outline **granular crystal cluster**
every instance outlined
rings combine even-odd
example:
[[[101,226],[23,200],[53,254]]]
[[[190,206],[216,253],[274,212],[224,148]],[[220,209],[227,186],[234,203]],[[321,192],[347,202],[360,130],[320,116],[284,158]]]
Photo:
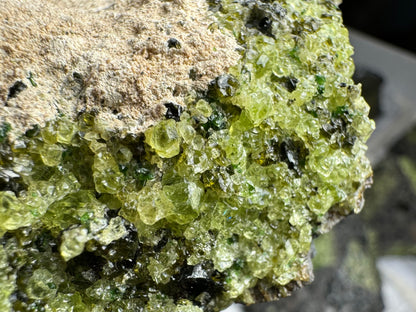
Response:
[[[13,142],[7,140],[8,124],[3,123],[0,133],[0,311],[218,311],[233,302],[251,303],[287,296],[291,290],[312,279],[309,253],[313,237],[328,230],[338,219],[362,208],[362,194],[372,174],[365,152],[365,142],[375,127],[368,117],[368,107],[351,78],[354,68],[351,57],[353,52],[336,3],[331,1],[243,1],[207,1],[216,21],[209,26],[213,29],[229,29],[239,44],[240,59],[237,65],[213,80],[205,91],[190,92],[183,106],[166,102],[166,117],[142,133],[121,136],[110,128],[92,112],[82,112],[76,120],[62,114],[42,127],[35,126]]]

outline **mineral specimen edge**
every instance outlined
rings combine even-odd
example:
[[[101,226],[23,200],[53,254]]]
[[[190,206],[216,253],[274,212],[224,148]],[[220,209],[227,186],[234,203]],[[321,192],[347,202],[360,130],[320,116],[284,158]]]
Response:
[[[152,1],[126,2],[121,0],[99,10],[93,6],[80,9],[95,32],[98,43],[89,53],[76,52],[78,33],[86,37],[67,7],[55,22],[56,29],[45,37],[29,30],[37,29],[36,23],[13,25],[8,12],[16,14],[11,3],[1,10],[0,38],[21,27],[33,42],[43,43],[32,52],[45,56],[46,64],[36,66],[20,57],[28,51],[17,45],[0,49],[9,58],[1,61],[8,66],[1,74],[2,82],[23,73],[19,80],[1,87],[0,168],[0,311],[185,311],[219,311],[233,302],[248,304],[284,297],[313,278],[310,251],[313,237],[327,231],[341,218],[362,209],[364,189],[371,183],[372,170],[365,153],[365,143],[374,128],[374,122],[368,118],[369,108],[352,79],[354,67],[351,57],[353,51],[336,2],[312,0],[250,1]],[[49,101],[51,94],[56,96],[56,112],[53,118],[33,116],[23,108]],[[129,70],[123,61],[107,59],[100,49],[114,39],[111,29],[123,40],[110,48],[129,60]],[[141,89],[144,80],[150,83],[159,102],[154,108],[128,106],[128,100],[145,102],[153,96]],[[22,12],[48,10],[35,0],[21,8]],[[29,128],[19,127],[19,114],[24,115]],[[147,112],[133,121],[130,115],[145,108]],[[136,77],[136,89],[124,90]],[[166,79],[151,71],[159,67]],[[43,119],[45,124],[33,125],[33,120]],[[71,53],[59,55],[59,46]],[[63,83],[55,86],[53,74]],[[199,38],[212,35],[205,44]],[[107,36],[99,27],[109,27]],[[68,20],[73,28],[66,32]],[[31,69],[27,74],[19,65]],[[157,12],[156,17],[142,13]],[[139,23],[142,16],[149,24]],[[190,62],[180,61],[190,55]]]

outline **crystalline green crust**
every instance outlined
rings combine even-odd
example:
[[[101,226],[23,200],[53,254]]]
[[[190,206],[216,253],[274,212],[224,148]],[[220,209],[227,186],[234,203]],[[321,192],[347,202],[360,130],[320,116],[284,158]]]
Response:
[[[375,127],[367,117],[369,109],[351,78],[354,68],[351,57],[352,50],[336,4],[330,1],[225,1],[210,1],[210,9],[219,21],[209,27],[230,28],[241,45],[241,59],[238,65],[213,81],[206,92],[190,94],[185,109],[180,116],[162,121],[139,136],[122,138],[106,129],[106,125],[91,114],[83,114],[75,123],[63,115],[42,129],[34,128],[10,145],[1,133],[0,166],[0,311],[218,311],[234,301],[248,303],[285,296],[296,286],[311,279],[309,253],[312,237],[329,229],[337,218],[362,209],[362,193],[371,175],[371,168],[365,154],[365,142]]]

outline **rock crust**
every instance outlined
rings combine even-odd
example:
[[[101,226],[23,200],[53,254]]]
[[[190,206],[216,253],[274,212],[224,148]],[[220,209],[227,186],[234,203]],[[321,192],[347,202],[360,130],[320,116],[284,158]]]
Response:
[[[184,106],[184,97],[192,90],[204,90],[209,82],[235,64],[239,58],[234,37],[210,26],[216,24],[204,0],[161,1],[97,0],[76,1],[72,0],[39,0],[27,1],[5,0],[0,2],[0,122],[8,122],[13,127],[8,139],[14,138],[35,125],[43,126],[47,120],[53,119],[60,113],[73,117],[84,111],[92,111],[103,120],[107,120],[109,127],[127,133],[141,132],[159,120],[166,110],[163,104],[171,102]]]

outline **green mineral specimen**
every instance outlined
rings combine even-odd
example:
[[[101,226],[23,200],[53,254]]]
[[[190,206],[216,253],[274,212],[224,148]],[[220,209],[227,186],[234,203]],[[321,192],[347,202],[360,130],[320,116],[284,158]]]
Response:
[[[106,129],[101,120],[86,112],[75,121],[62,115],[41,129],[35,128],[10,144],[5,140],[10,125],[2,124],[0,131],[0,311],[190,311],[219,311],[233,302],[252,303],[286,296],[294,289],[312,279],[309,251],[313,237],[328,230],[338,219],[362,208],[362,194],[372,175],[371,167],[365,155],[365,142],[374,129],[374,123],[367,117],[369,109],[352,77],[354,67],[351,57],[353,51],[336,2],[315,0],[245,1],[209,1],[211,14],[215,14],[219,28],[230,29],[240,45],[241,58],[238,64],[214,80],[204,92],[190,92],[182,115],[160,121],[141,135],[123,137]]]

